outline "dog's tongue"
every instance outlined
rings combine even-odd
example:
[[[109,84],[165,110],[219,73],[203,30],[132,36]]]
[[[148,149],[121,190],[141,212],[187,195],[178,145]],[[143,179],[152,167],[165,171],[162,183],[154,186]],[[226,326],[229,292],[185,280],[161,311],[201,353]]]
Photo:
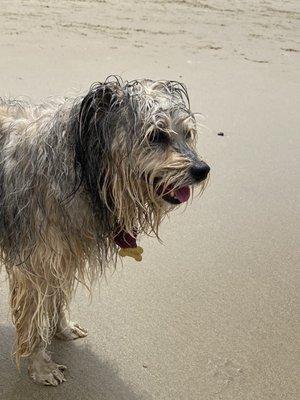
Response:
[[[184,186],[174,191],[174,194],[177,199],[182,203],[187,202],[190,197],[190,187],[188,186]]]

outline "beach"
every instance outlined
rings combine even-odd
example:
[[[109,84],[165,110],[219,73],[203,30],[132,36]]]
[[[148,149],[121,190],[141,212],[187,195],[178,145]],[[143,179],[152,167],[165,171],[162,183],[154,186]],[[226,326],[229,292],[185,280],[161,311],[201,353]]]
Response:
[[[11,354],[15,334],[8,307],[8,284],[3,270],[0,277],[0,399],[11,400],[77,399],[95,400],[296,400],[299,395],[299,330],[297,326],[297,306],[299,302],[299,169],[300,9],[298,1],[255,0],[251,2],[227,0],[197,1],[155,1],[2,0],[0,11],[0,97],[29,98],[36,103],[50,97],[73,96],[85,93],[93,82],[103,81],[109,75],[116,74],[127,80],[142,78],[179,80],[187,86],[193,111],[199,113],[197,119],[199,128],[198,151],[211,167],[209,185],[201,198],[196,198],[186,207],[178,208],[163,224],[160,231],[162,243],[153,238],[141,238],[144,253],[142,262],[126,261],[114,271],[108,271],[90,300],[86,290],[79,288],[72,304],[72,318],[90,331],[87,338],[68,343],[55,341],[51,347],[54,360],[68,366],[67,382],[55,388],[46,388],[33,384],[27,375],[25,362],[18,373]]]

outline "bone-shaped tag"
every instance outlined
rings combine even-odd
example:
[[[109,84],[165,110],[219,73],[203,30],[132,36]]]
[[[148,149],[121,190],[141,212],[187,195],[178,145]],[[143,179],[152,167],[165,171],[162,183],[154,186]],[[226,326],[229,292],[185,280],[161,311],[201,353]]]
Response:
[[[143,248],[139,246],[132,248],[122,248],[119,250],[119,254],[121,257],[125,257],[126,256],[134,258],[136,261],[140,262],[142,259]]]

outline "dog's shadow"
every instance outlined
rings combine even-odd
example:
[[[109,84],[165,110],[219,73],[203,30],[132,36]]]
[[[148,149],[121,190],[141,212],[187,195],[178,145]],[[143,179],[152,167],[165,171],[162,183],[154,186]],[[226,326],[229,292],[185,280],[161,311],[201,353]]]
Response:
[[[20,373],[17,371],[11,354],[14,338],[14,330],[12,326],[6,326],[0,325],[0,399],[11,400],[53,400],[61,399],[84,400],[149,400],[153,397],[147,393],[137,393],[126,383],[119,377],[117,368],[110,362],[102,361],[91,351],[86,343],[79,344],[72,342],[66,342],[54,341],[51,349],[56,356],[54,359],[68,366],[68,370],[66,374],[67,382],[57,387],[46,387],[37,385],[31,382],[27,374],[26,366],[22,365]]]

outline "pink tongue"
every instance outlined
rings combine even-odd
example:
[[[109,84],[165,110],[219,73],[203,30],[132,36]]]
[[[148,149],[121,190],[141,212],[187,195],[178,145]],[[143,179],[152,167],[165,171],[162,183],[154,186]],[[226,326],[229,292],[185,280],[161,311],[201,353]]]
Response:
[[[188,186],[184,186],[177,190],[175,190],[175,197],[182,203],[187,202],[190,196],[190,187]]]

